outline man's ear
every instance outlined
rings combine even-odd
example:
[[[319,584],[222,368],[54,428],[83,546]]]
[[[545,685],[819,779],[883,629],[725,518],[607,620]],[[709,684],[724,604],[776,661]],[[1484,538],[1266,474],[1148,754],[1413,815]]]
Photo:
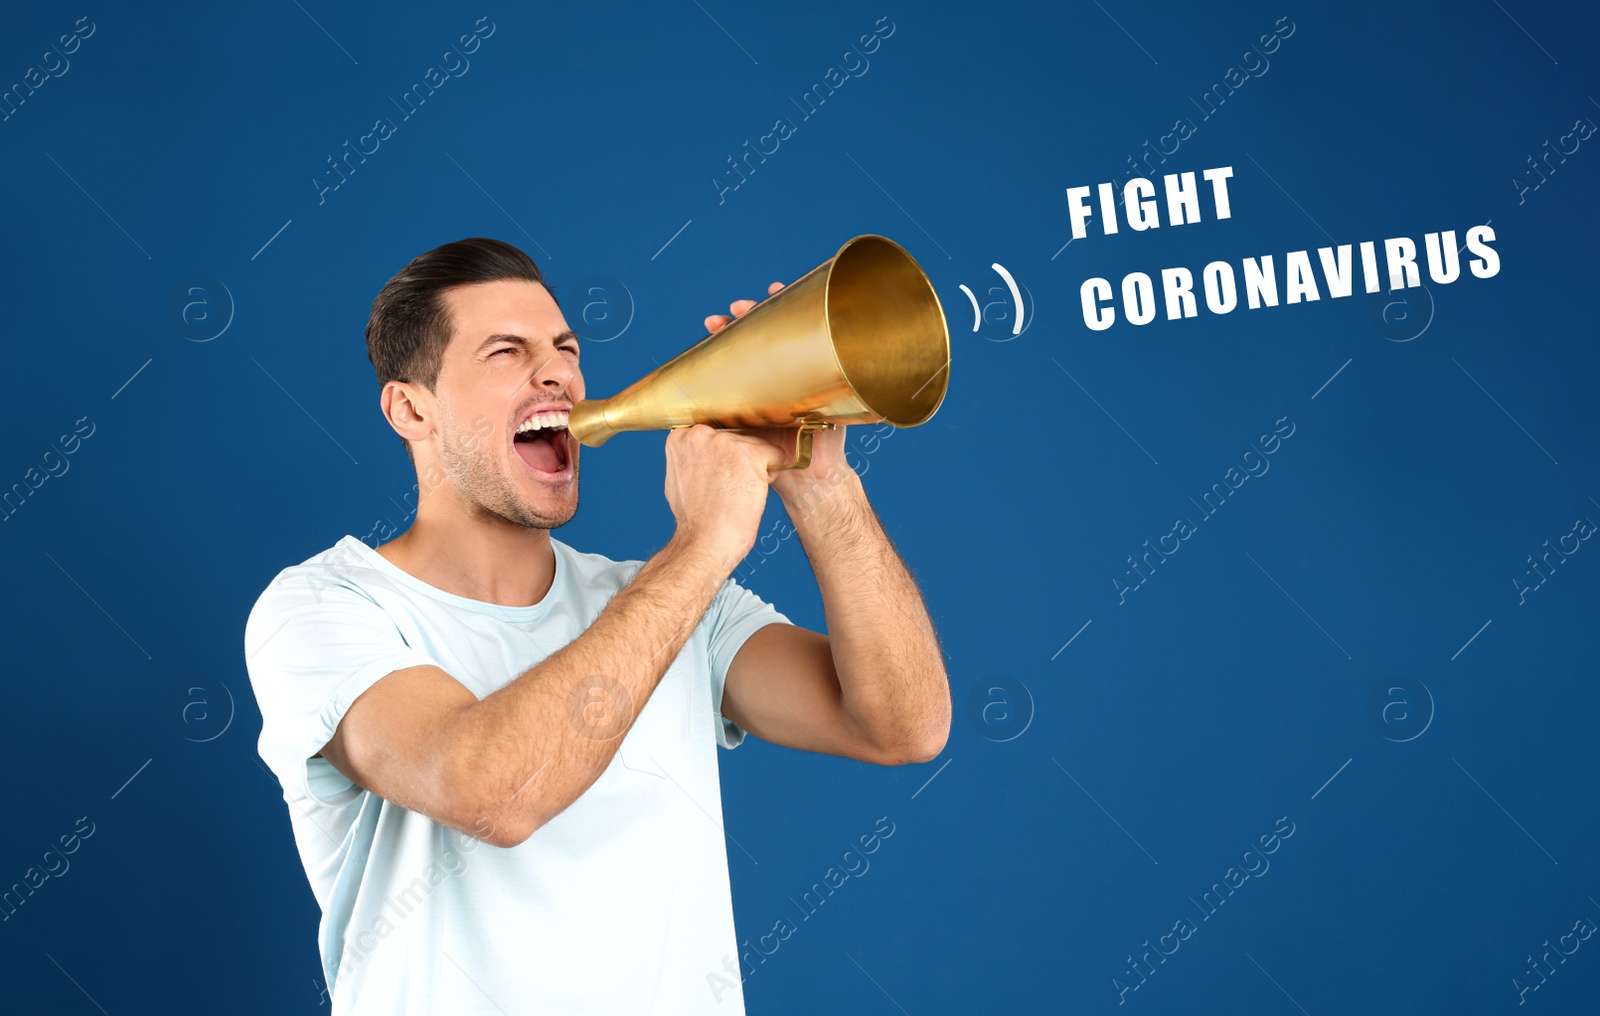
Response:
[[[434,400],[431,394],[419,386],[399,381],[390,381],[383,389],[380,398],[382,411],[393,429],[403,438],[414,446],[427,440],[433,433]]]

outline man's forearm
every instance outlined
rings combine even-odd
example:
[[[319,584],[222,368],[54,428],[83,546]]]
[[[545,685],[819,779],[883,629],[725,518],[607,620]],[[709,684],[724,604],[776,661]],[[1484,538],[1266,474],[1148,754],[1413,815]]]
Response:
[[[563,810],[592,785],[612,759],[628,729],[699,622],[732,567],[698,545],[680,542],[676,537],[642,566],[631,582],[617,593],[585,632],[516,679],[463,711],[455,727],[447,755],[454,761],[453,779],[476,796],[485,824],[518,842]]]
[[[845,709],[869,739],[882,751],[907,759],[931,758],[942,751],[950,730],[951,706],[949,683],[937,637],[920,591],[878,520],[853,469],[840,469],[832,486],[822,481],[785,497],[785,506],[812,566],[823,602],[829,641]]]

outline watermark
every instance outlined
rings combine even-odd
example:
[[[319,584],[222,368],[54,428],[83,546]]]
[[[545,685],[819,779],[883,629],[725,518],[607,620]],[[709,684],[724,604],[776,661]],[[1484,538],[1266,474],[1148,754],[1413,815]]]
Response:
[[[41,863],[28,868],[22,878],[0,894],[0,922],[9,921],[28,900],[52,878],[59,879],[67,873],[71,866],[67,856],[74,854],[96,830],[94,823],[85,815],[77,820],[71,832],[62,834],[57,839],[57,843],[43,851]]]
[[[1020,336],[1031,326],[1035,318],[1033,297],[1027,286],[1019,282],[1001,263],[993,262],[991,266],[1004,284],[991,286],[984,292],[988,302],[980,303],[975,293],[963,283],[957,286],[970,302],[974,315],[972,332],[979,333],[990,342],[1008,342]]]
[[[973,686],[967,698],[966,713],[969,724],[979,735],[990,741],[1003,742],[1015,740],[1027,731],[1034,716],[1034,701],[1028,686],[1018,679],[1002,676],[982,680]]]
[[[1270,458],[1296,430],[1296,425],[1285,416],[1275,421],[1273,433],[1262,435],[1242,453],[1239,465],[1229,466],[1222,480],[1213,483],[1197,502],[1192,496],[1188,500],[1197,509],[1202,522],[1214,517],[1228,499],[1251,478],[1263,476],[1270,470]],[[1200,528],[1188,514],[1177,518],[1168,532],[1157,537],[1153,547],[1150,540],[1143,541],[1143,549],[1125,557],[1128,567],[1122,579],[1111,575],[1110,580],[1120,606],[1125,604],[1127,595],[1140,589]]]
[[[743,966],[731,956],[723,956],[723,970],[706,973],[706,982],[716,1002],[721,1003],[728,992],[735,991],[807,921],[820,912],[820,908],[853,877],[859,879],[871,868],[867,856],[875,853],[897,829],[886,815],[876,819],[872,832],[860,835],[842,854],[839,864],[830,866],[820,879],[801,892],[799,900],[787,897],[799,915],[799,925],[787,915],[780,915],[772,924],[772,931],[757,937],[753,947],[747,938],[740,943],[740,956]]]
[[[428,898],[449,879],[462,877],[469,870],[470,854],[477,850],[493,832],[493,824],[481,818],[478,826],[489,825],[489,830],[468,834],[434,823],[440,839],[434,852],[437,860],[431,861],[409,882],[386,894],[372,917],[366,920],[363,927],[354,933],[347,931],[339,966],[341,972],[358,966],[409,917],[423,908]]]
[[[51,478],[64,476],[70,469],[70,458],[95,431],[96,425],[85,415],[78,419],[71,434],[64,434],[44,452],[39,466],[30,466],[20,480],[0,494],[0,522],[9,521],[36,492]]]
[[[1550,177],[1555,174],[1557,165],[1566,163],[1566,156],[1576,154],[1583,141],[1587,140],[1596,130],[1595,124],[1586,117],[1580,117],[1574,123],[1571,132],[1559,136],[1554,147],[1547,138],[1542,145],[1544,151],[1540,160],[1530,155],[1526,159],[1529,169],[1523,177],[1538,176],[1538,182],[1530,184],[1514,177],[1511,181],[1517,192],[1519,206],[1525,204],[1527,194],[1540,189],[1548,180],[1545,169]],[[1557,160],[1556,164],[1551,162],[1552,156]],[[1566,147],[1570,140],[1572,147]]]
[[[1370,326],[1386,339],[1396,342],[1407,342],[1421,336],[1431,325],[1435,311],[1434,297],[1430,289],[1420,282],[1415,288],[1394,285],[1386,292],[1370,293],[1367,298],[1367,312]]]
[[[1557,970],[1556,965],[1550,962],[1553,955],[1559,963],[1564,965],[1568,957],[1577,953],[1583,942],[1588,940],[1597,929],[1596,925],[1585,918],[1580,917],[1574,923],[1571,931],[1557,937],[1555,946],[1547,938],[1542,945],[1542,954],[1536,948],[1537,958],[1533,952],[1527,956],[1528,970],[1519,976],[1529,978],[1529,984],[1523,984],[1517,977],[1513,977],[1513,988],[1517,990],[1520,1005],[1526,1004],[1528,992],[1540,989]],[[1532,978],[1538,978],[1538,983],[1533,983]]]
[[[69,71],[71,65],[67,57],[76,53],[82,42],[94,34],[96,26],[86,15],[78,18],[71,33],[62,35],[41,57],[38,66],[29,66],[20,74],[20,79],[0,94],[0,123],[8,120],[52,78],[60,78]]]
[[[611,741],[626,732],[633,719],[635,711],[633,698],[626,685],[612,675],[596,674],[585,678],[575,684],[569,693],[566,706],[569,721],[573,729],[583,737],[596,741]]]
[[[875,53],[883,41],[894,34],[897,26],[885,16],[877,19],[872,33],[862,35],[844,51],[837,66],[829,66],[815,83],[800,93],[799,98],[790,97],[789,101],[800,115],[800,122],[808,121],[849,79],[863,77],[871,67],[868,55]],[[795,135],[799,125],[789,115],[775,118],[770,132],[758,135],[754,145],[748,138],[743,142],[741,155],[726,157],[726,169],[708,178],[721,206],[727,195],[741,188],[760,166],[779,151],[782,143]]]
[[[773,557],[796,532],[789,518],[778,518],[756,540],[751,550],[736,567],[734,577],[745,582],[754,574],[757,567]],[[847,442],[844,452],[845,464],[861,478],[870,467],[869,457],[882,447],[884,442],[898,428],[884,421],[870,432],[857,434],[860,444],[860,450],[850,448]],[[837,477],[830,475],[817,479],[798,500],[798,504],[786,505],[791,518],[802,519],[808,517],[823,503],[837,482]]]
[[[401,122],[407,121],[452,78],[460,78],[470,70],[469,55],[477,52],[482,43],[495,33],[497,26],[485,16],[478,19],[473,34],[462,36],[443,53],[437,66],[428,66],[418,80],[402,93],[399,101],[389,96],[390,101],[401,115]],[[324,204],[328,193],[339,190],[366,160],[380,151],[382,142],[389,140],[398,130],[398,124],[388,116],[375,118],[371,130],[359,135],[354,146],[347,137],[342,146],[342,155],[326,157],[328,170],[309,178],[320,206]]]
[[[1586,516],[1576,520],[1570,531],[1556,538],[1556,546],[1552,547],[1549,538],[1543,541],[1543,551],[1537,560],[1531,553],[1526,557],[1529,567],[1521,578],[1512,576],[1513,588],[1518,597],[1518,606],[1524,605],[1528,594],[1541,588],[1555,573],[1559,565],[1563,564],[1582,547],[1582,543],[1596,532],[1595,523]]]
[[[424,492],[438,489],[448,481],[448,475],[436,464],[430,464],[425,471],[419,471],[419,481],[413,484],[410,491],[401,495],[400,501],[389,498],[401,514],[398,525],[387,515],[376,517],[361,541],[374,549],[399,535],[402,526],[407,524],[417,515]],[[484,441],[494,434],[494,426],[488,416],[479,416],[472,423],[470,430],[459,432],[453,436],[461,454],[468,455],[476,453]]]
[[[1222,74],[1220,81],[1201,93],[1200,101],[1188,98],[1201,115],[1201,122],[1208,120],[1251,79],[1263,77],[1270,69],[1269,55],[1276,53],[1283,41],[1292,36],[1297,26],[1286,15],[1277,19],[1272,33],[1263,35],[1244,52],[1237,66],[1230,65]],[[1187,115],[1175,119],[1171,131],[1159,136],[1154,146],[1146,139],[1138,162],[1133,155],[1126,156],[1127,169],[1123,175],[1131,176],[1136,173],[1149,177],[1154,175],[1156,165],[1165,163],[1166,157],[1176,153],[1184,142],[1198,132],[1199,126]]]
[[[1434,717],[1435,703],[1430,690],[1422,681],[1406,677],[1391,677],[1378,681],[1370,690],[1367,702],[1367,716],[1374,730],[1387,739],[1399,743],[1415,740],[1427,731]]]
[[[757,538],[750,551],[736,568],[735,577],[746,582],[754,574],[756,567],[765,562],[775,555],[785,542],[795,535],[795,530],[787,518],[778,518]]]
[[[607,342],[620,337],[630,327],[635,315],[635,301],[630,289],[620,281],[607,275],[592,275],[580,280],[574,287],[580,305],[577,309],[578,322],[576,330],[583,341],[592,343]]]
[[[214,278],[202,275],[189,277],[179,282],[169,293],[167,307],[169,322],[180,337],[199,343],[211,341],[221,336],[231,325],[235,310],[234,298],[227,286]]]
[[[1140,949],[1126,958],[1126,972],[1113,977],[1112,987],[1117,993],[1120,1005],[1126,1003],[1128,993],[1142,987],[1157,970],[1157,964],[1164,964],[1205,922],[1210,920],[1230,898],[1252,878],[1264,876],[1271,866],[1267,856],[1276,852],[1295,831],[1295,824],[1285,816],[1276,820],[1272,832],[1261,835],[1258,840],[1242,853],[1240,864],[1229,867],[1223,877],[1201,893],[1199,903],[1189,896],[1189,901],[1201,915],[1201,925],[1184,916],[1175,919],[1170,932],[1157,936],[1155,945],[1145,938]]]
[[[323,604],[325,592],[332,597],[336,590],[340,590],[351,584],[359,584],[358,576],[365,573],[376,574],[375,569],[342,541],[312,564],[295,566],[281,570],[267,587],[267,592],[277,589],[287,589],[298,584],[309,591],[315,603]],[[272,631],[252,644],[252,630],[246,625],[246,661],[248,665],[292,625],[296,619],[292,611],[289,616],[283,618]],[[274,614],[284,614],[282,607],[273,609]],[[403,595],[410,596],[416,595],[407,590],[402,590]]]
[[[175,727],[184,738],[196,743],[206,743],[221,737],[231,726],[235,713],[235,701],[230,688],[220,680],[210,679],[203,681],[186,681],[172,695],[173,708],[169,713]]]

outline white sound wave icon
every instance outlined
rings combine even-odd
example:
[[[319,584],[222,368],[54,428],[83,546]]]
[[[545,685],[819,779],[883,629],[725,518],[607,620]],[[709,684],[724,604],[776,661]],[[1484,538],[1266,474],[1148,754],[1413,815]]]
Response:
[[[1004,266],[994,262],[990,267],[997,272],[1008,287],[1017,310],[1016,318],[1011,331],[1013,336],[1019,335],[1023,330],[1025,313],[1022,295],[1014,278]],[[968,298],[972,305],[974,313],[974,324],[972,330],[975,333],[979,331],[982,320],[982,315],[979,304],[973,292],[963,283],[958,286]]]

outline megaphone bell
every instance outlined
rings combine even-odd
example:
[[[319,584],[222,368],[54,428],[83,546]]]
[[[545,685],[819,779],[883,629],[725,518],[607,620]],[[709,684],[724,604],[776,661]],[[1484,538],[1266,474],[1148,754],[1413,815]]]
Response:
[[[795,461],[771,469],[805,468],[810,462],[813,432],[839,424],[887,423],[903,429],[928,421],[940,405],[948,388],[950,346],[947,324],[934,288],[915,260],[898,243],[870,233],[850,239],[828,260],[611,398],[582,400],[569,412],[568,429],[580,443],[596,448],[621,431],[669,429],[703,423],[724,428],[798,427]]]

